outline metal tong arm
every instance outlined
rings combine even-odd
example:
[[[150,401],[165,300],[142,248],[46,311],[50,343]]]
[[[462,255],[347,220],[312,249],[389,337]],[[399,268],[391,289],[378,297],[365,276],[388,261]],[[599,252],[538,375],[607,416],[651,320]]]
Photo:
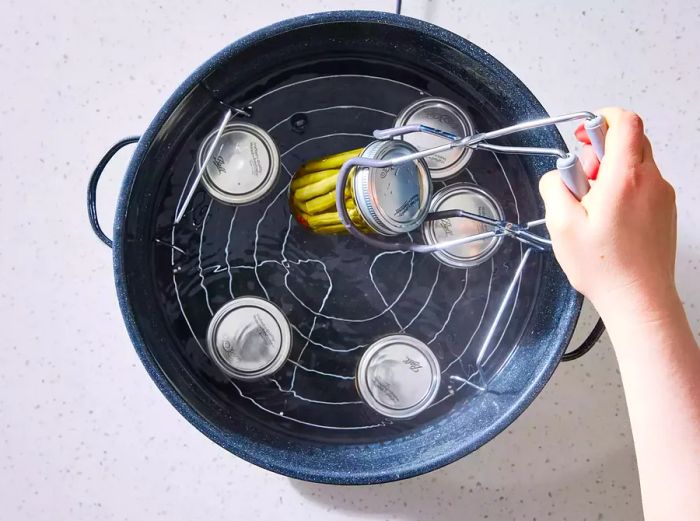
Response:
[[[174,222],[175,224],[179,224],[183,217],[198,187],[210,160],[213,156],[216,149],[221,139],[226,126],[233,115],[232,109],[228,109],[224,115],[216,134],[206,154],[202,163],[199,167],[197,174],[189,189],[184,201],[177,210]]]
[[[447,149],[462,147],[487,150],[500,153],[513,154],[538,155],[550,155],[563,158],[567,156],[566,152],[560,149],[550,148],[522,147],[504,146],[487,143],[482,139],[485,134],[477,134],[464,138],[449,132],[425,125],[410,125],[379,130],[375,130],[373,134],[376,139],[388,139],[411,133],[425,133],[437,136],[445,139],[451,141]],[[431,153],[435,153],[446,150],[442,146],[429,149]],[[465,143],[468,138],[469,142]]]
[[[602,117],[586,110],[563,115],[538,119],[487,132],[461,137],[449,132],[424,125],[410,125],[374,131],[374,137],[378,139],[389,139],[410,133],[421,132],[439,136],[449,141],[445,144],[387,160],[370,159],[360,157],[350,159],[343,164],[339,172],[336,188],[336,205],[341,221],[350,234],[377,248],[392,250],[427,253],[500,235],[508,235],[540,250],[551,248],[551,241],[528,231],[530,227],[541,224],[543,219],[522,225],[494,220],[459,210],[433,213],[428,215],[427,220],[459,217],[472,219],[494,226],[493,231],[434,244],[409,244],[396,241],[378,239],[364,233],[353,224],[344,203],[344,192],[349,174],[353,167],[383,168],[395,166],[459,147],[479,148],[501,153],[551,155],[558,156],[557,167],[564,182],[575,196],[581,199],[589,189],[590,185],[578,158],[559,149],[549,148],[517,147],[493,145],[485,141],[523,131],[575,120],[586,120],[584,124],[599,159],[603,157],[606,126]]]
[[[411,251],[419,253],[429,253],[464,244],[490,238],[501,235],[509,235],[540,250],[551,248],[551,242],[528,231],[532,227],[543,224],[544,220],[533,221],[523,225],[500,221],[461,210],[451,210],[429,214],[427,219],[434,219],[459,217],[473,219],[493,226],[496,230],[433,244],[417,244],[400,241],[384,240],[362,232],[351,220],[345,204],[344,193],[349,175],[354,167],[384,168],[393,166],[395,159],[384,160],[356,157],[344,162],[339,171],[336,187],[336,206],[341,222],[351,235],[376,248],[392,251]],[[416,156],[411,154],[402,157]]]
[[[477,236],[483,239],[495,236],[508,235],[530,246],[540,250],[551,249],[551,240],[542,237],[528,231],[531,228],[545,223],[545,219],[541,219],[523,224],[512,223],[504,220],[499,220],[486,216],[459,209],[452,209],[433,212],[427,215],[425,220],[427,221],[456,218],[466,218],[489,225],[495,229],[491,232],[486,232],[476,235],[469,236],[469,238],[475,241]]]
[[[470,136],[461,137],[449,132],[424,125],[410,125],[379,130],[375,130],[373,134],[376,139],[388,139],[410,133],[423,132],[442,137],[454,142],[445,149],[438,147],[431,148],[430,155],[455,147],[470,147],[478,143],[523,131],[566,122],[584,119],[591,121],[601,117],[589,111],[581,111],[552,117],[542,118],[521,123],[487,132],[474,134]],[[567,153],[561,151],[562,156]]]
[[[496,145],[490,144],[485,141],[523,131],[575,120],[585,119],[584,124],[599,160],[603,159],[605,136],[607,126],[603,117],[587,111],[582,111],[563,115],[538,119],[483,133],[478,133],[470,136],[460,137],[445,131],[424,125],[410,125],[374,131],[374,137],[378,139],[387,139],[415,132],[427,133],[449,140],[447,144],[422,151],[430,155],[459,147],[464,147],[487,150],[498,153],[536,155],[550,155],[558,157],[557,166],[563,181],[574,195],[580,200],[590,190],[590,185],[580,162],[576,156],[559,149],[552,148],[520,147]],[[396,164],[400,164],[411,159],[407,155],[396,159]]]

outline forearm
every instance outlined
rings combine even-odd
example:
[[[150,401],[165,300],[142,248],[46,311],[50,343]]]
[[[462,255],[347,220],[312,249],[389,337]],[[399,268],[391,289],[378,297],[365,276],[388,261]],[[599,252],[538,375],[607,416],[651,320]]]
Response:
[[[646,521],[700,519],[700,409],[700,353],[675,290],[665,292],[662,297],[627,299],[612,299],[600,304],[600,310],[615,348],[625,391],[637,456]]]

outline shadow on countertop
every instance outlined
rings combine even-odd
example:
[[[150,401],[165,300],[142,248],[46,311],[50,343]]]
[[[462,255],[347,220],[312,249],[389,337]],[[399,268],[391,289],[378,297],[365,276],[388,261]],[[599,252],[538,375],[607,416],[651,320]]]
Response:
[[[635,486],[622,486],[614,498],[594,491],[601,484],[595,461],[586,466],[539,473],[534,471],[529,477],[516,482],[510,479],[500,484],[491,470],[482,476],[473,460],[478,458],[472,456],[433,473],[399,482],[369,486],[346,486],[322,485],[292,480],[292,486],[305,500],[326,506],[329,512],[338,511],[357,514],[358,518],[384,519],[461,521],[473,519],[525,519],[530,520],[567,519],[560,514],[566,504],[579,504],[574,508],[570,505],[565,511],[578,511],[582,516],[575,519],[604,520],[606,510],[620,512],[622,502],[627,509],[638,513],[621,519],[642,519],[640,510],[630,498],[638,494]],[[605,467],[628,467],[634,464],[633,456],[625,451],[604,455]],[[505,475],[509,469],[501,469]]]
[[[398,482],[369,486],[333,486],[290,480],[291,485],[305,500],[326,506],[328,511],[354,514],[359,518],[383,519],[460,521],[476,519],[505,520],[515,519],[536,520],[559,519],[599,521],[613,518],[617,521],[642,519],[641,503],[633,448],[626,411],[620,404],[622,394],[617,367],[609,340],[605,337],[592,352],[578,361],[560,366],[542,395],[510,428],[476,452],[453,464],[429,474]],[[597,317],[589,312],[582,319],[582,335]]]

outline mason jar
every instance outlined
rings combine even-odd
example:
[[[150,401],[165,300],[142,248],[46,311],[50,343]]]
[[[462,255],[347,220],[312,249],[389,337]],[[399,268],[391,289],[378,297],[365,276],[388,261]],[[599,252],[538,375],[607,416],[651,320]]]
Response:
[[[412,231],[420,226],[428,213],[432,194],[432,185],[428,167],[423,158],[399,165],[382,168],[357,167],[351,172],[344,194],[345,205],[352,222],[363,231],[390,236]],[[407,142],[393,140],[389,141],[374,141],[364,148],[336,154],[306,163],[293,175],[290,191],[290,205],[292,213],[300,224],[311,231],[321,234],[335,234],[347,232],[340,219],[336,206],[336,187],[340,167],[348,160],[355,157],[363,157],[373,159],[391,159],[417,152],[416,148]]]

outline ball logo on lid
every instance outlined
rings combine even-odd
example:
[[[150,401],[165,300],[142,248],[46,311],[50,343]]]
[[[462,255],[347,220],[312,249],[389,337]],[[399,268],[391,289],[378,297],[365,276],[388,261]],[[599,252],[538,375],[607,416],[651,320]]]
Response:
[[[403,361],[403,363],[408,365],[410,370],[415,373],[418,373],[423,367],[420,362],[411,358],[407,356],[406,357]]]
[[[226,164],[224,159],[223,156],[219,155],[214,157],[213,157],[211,161],[213,165],[217,168],[218,173],[221,174],[226,172],[225,164]]]

